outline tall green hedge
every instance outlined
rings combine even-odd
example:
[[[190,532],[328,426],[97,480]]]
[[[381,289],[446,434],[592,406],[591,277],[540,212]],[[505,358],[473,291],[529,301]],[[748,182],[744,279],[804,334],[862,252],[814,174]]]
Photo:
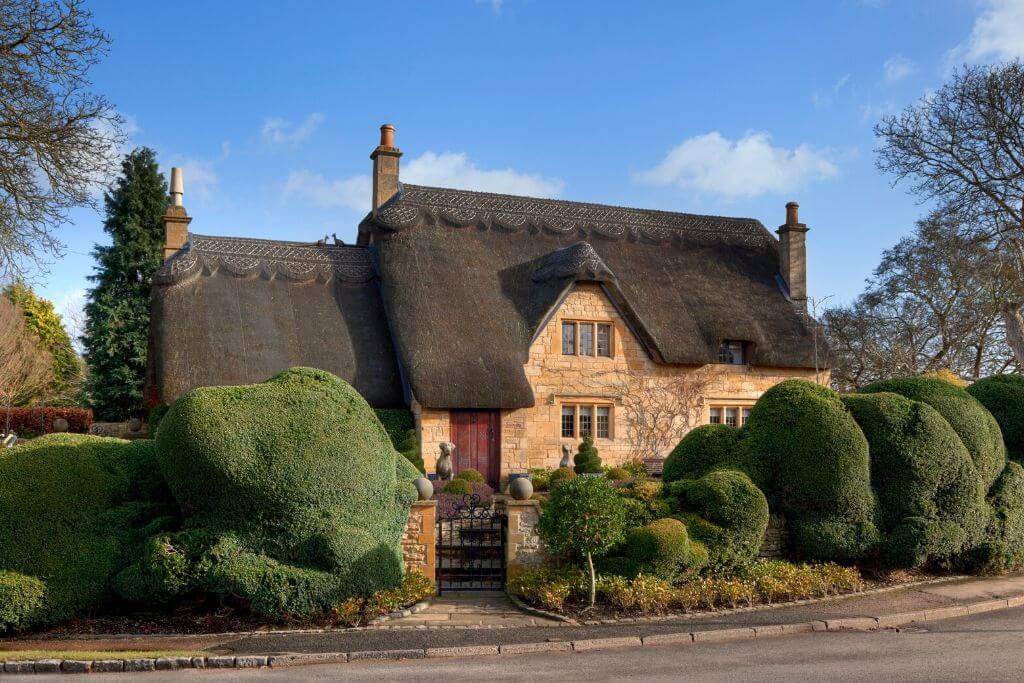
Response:
[[[977,400],[994,416],[1000,427],[1009,457],[1018,460],[1024,460],[1024,376],[1004,374],[994,375],[978,381],[967,387],[966,391]]]
[[[707,551],[710,567],[727,568],[747,564],[757,557],[769,520],[769,507],[765,496],[744,473],[731,470],[711,471],[698,479],[680,480],[667,485],[666,494],[674,510],[686,524],[691,537],[703,544]]]
[[[41,437],[9,450],[0,450],[0,570],[7,573],[0,594],[28,602],[0,606],[0,630],[13,630],[67,619],[98,603],[108,592],[113,576],[130,561],[149,523],[166,512],[160,502],[162,487],[153,477],[152,444],[82,435],[57,434]],[[40,583],[45,587],[42,596],[37,589]]]
[[[421,445],[418,433],[415,426],[415,417],[409,409],[376,409],[375,413],[382,424],[396,450],[401,454],[421,472],[425,474],[425,466],[422,458]]]
[[[912,377],[877,382],[861,389],[861,393],[893,392],[910,399],[928,404],[940,413],[958,435],[970,454],[984,488],[988,490],[1003,470],[1006,460],[1006,452],[1001,431],[995,419],[982,404],[965,390],[941,379],[921,377]]]
[[[791,541],[798,556],[813,559],[855,559],[863,556],[878,539],[873,519],[875,502],[870,485],[870,466],[867,441],[838,394],[824,387],[802,380],[786,380],[764,393],[753,408],[733,456],[757,484],[762,484],[770,503],[783,513],[792,530]]]
[[[987,522],[984,494],[972,459],[957,434],[940,413],[926,403],[911,400],[895,393],[882,393],[845,395],[843,399],[868,440],[871,460],[871,480],[878,502],[876,521],[883,535],[882,558],[890,566],[917,567],[929,561],[947,561],[979,542]]]
[[[723,424],[708,424],[696,428],[687,433],[666,459],[661,480],[667,484],[678,480],[699,478],[712,469],[729,461],[739,437],[739,429]]]
[[[207,552],[198,552],[207,566],[197,587],[248,598],[256,611],[274,615],[309,615],[345,598],[399,585],[403,572],[400,542],[416,492],[410,481],[418,475],[414,467],[398,454],[372,409],[351,386],[328,372],[306,368],[292,368],[259,385],[197,388],[180,398],[162,420],[157,436],[157,452],[161,470],[186,517],[185,530],[203,531]],[[143,557],[133,572],[140,577],[154,574]]]

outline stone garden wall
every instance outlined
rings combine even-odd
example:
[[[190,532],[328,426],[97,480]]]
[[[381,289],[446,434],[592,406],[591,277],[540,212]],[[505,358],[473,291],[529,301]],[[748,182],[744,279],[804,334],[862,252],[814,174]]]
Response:
[[[541,513],[539,501],[533,500],[520,501],[509,500],[505,502],[508,519],[508,536],[506,542],[506,570],[509,577],[525,569],[543,564],[548,558],[542,546],[537,528]]]
[[[406,529],[401,542],[404,563],[407,571],[419,571],[432,581],[435,580],[436,556],[436,500],[418,501],[411,508]]]

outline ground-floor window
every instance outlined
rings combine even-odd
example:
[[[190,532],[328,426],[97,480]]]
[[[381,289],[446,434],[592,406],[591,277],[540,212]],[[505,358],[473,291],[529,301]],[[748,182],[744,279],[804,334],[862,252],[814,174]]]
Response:
[[[739,427],[743,425],[747,422],[751,411],[750,407],[722,405],[712,405],[709,409],[709,423],[714,424],[725,424],[730,426]]]
[[[608,405],[579,403],[581,404],[563,404],[561,411],[561,438],[583,438],[589,436],[593,438],[604,439],[612,439],[612,407]]]

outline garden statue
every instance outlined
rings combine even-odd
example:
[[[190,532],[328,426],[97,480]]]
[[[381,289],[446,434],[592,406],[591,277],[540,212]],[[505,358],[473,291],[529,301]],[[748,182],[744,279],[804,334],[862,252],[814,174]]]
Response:
[[[567,444],[563,443],[561,447],[563,456],[559,464],[559,468],[570,468],[572,465],[572,448]]]
[[[439,479],[443,481],[451,480],[453,473],[452,455],[455,449],[455,445],[450,442],[442,442],[439,444],[441,455],[435,466],[435,470]]]

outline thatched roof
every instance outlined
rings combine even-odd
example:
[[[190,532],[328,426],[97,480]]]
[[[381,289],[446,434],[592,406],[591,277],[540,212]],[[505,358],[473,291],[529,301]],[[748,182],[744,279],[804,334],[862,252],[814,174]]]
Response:
[[[789,299],[780,276],[777,240],[756,220],[694,215],[405,185],[400,193],[360,225],[360,243],[376,247],[383,299],[404,375],[417,401],[431,408],[512,408],[532,406],[535,399],[523,368],[533,337],[576,281],[599,282],[656,362],[691,365],[714,363],[721,340],[743,340],[752,343],[752,365],[807,368],[815,365],[811,329],[805,316]]]
[[[192,234],[187,246],[161,267],[154,278],[147,398],[151,401],[171,401],[196,386],[245,384],[261,381],[291,366],[311,366],[331,371],[349,382],[375,407],[397,407],[404,403],[395,354],[384,316],[371,253],[367,248],[236,238],[210,237]]]

